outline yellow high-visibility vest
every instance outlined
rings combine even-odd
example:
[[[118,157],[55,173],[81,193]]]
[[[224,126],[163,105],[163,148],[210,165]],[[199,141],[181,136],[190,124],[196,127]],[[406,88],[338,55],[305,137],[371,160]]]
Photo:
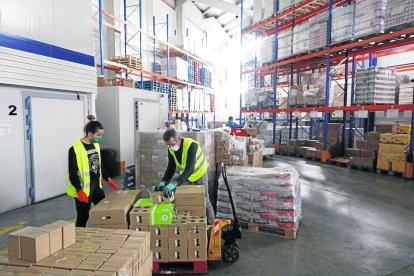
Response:
[[[76,157],[78,169],[78,173],[81,184],[82,189],[88,197],[90,193],[90,170],[88,157],[87,152],[81,140],[77,140],[73,145],[74,150]],[[75,187],[71,183],[69,177],[69,172],[67,175],[67,186],[66,191],[69,196],[73,197],[77,197],[77,193]],[[97,143],[93,143],[94,146],[97,152],[99,157],[100,175],[102,176],[101,169],[101,158],[100,145]],[[99,183],[100,188],[102,188],[102,178],[100,176]]]
[[[196,143],[197,147],[196,156],[196,161],[194,166],[194,170],[193,174],[187,179],[191,182],[194,182],[201,178],[207,171],[208,167],[208,163],[204,156],[199,144],[194,140],[190,138],[183,138],[183,147],[182,158],[181,162],[178,162],[177,158],[174,151],[169,148],[168,149],[171,154],[174,158],[176,166],[180,169],[180,173],[181,175],[184,171],[186,167],[186,163],[187,159],[188,151],[190,147],[191,143]]]

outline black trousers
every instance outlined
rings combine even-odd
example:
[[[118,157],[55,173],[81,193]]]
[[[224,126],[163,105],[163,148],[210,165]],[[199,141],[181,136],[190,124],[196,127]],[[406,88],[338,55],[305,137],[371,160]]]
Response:
[[[105,198],[105,194],[102,188],[99,187],[99,184],[95,185],[92,185],[89,197],[89,203],[80,202],[76,197],[75,199],[75,203],[77,214],[76,223],[76,227],[86,227],[86,224],[89,218],[89,211],[91,207],[91,204],[97,205],[99,202]]]

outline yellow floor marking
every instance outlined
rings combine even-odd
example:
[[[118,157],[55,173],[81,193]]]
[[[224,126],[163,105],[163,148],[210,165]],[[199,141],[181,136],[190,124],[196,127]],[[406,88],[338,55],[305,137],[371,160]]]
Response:
[[[0,238],[3,235],[8,233],[19,229],[23,227],[27,224],[27,221],[20,221],[20,222],[14,225],[3,227],[0,228]]]
[[[3,250],[0,250],[0,256],[7,256],[8,252],[8,248],[4,248]]]

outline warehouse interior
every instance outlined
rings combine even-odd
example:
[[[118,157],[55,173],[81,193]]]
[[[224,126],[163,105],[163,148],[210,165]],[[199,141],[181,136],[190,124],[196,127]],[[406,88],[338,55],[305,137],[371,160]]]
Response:
[[[0,0],[0,275],[146,275],[169,274],[261,275],[414,275],[414,187],[414,13],[412,0],[81,0]]]

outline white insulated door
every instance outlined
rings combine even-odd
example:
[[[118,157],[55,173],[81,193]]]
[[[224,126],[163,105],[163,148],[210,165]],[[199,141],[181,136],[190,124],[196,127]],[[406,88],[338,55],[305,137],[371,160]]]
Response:
[[[158,128],[159,127],[160,115],[160,106],[159,102],[137,101],[136,102],[137,109],[136,112],[136,122],[137,130],[143,131],[148,130],[153,130]]]
[[[84,107],[84,102],[79,100],[40,98],[32,97],[31,102],[32,136],[31,142],[32,156],[32,181],[34,188],[34,202],[42,201],[66,193],[66,177],[68,169],[68,151],[73,142],[82,137],[86,117]]]

